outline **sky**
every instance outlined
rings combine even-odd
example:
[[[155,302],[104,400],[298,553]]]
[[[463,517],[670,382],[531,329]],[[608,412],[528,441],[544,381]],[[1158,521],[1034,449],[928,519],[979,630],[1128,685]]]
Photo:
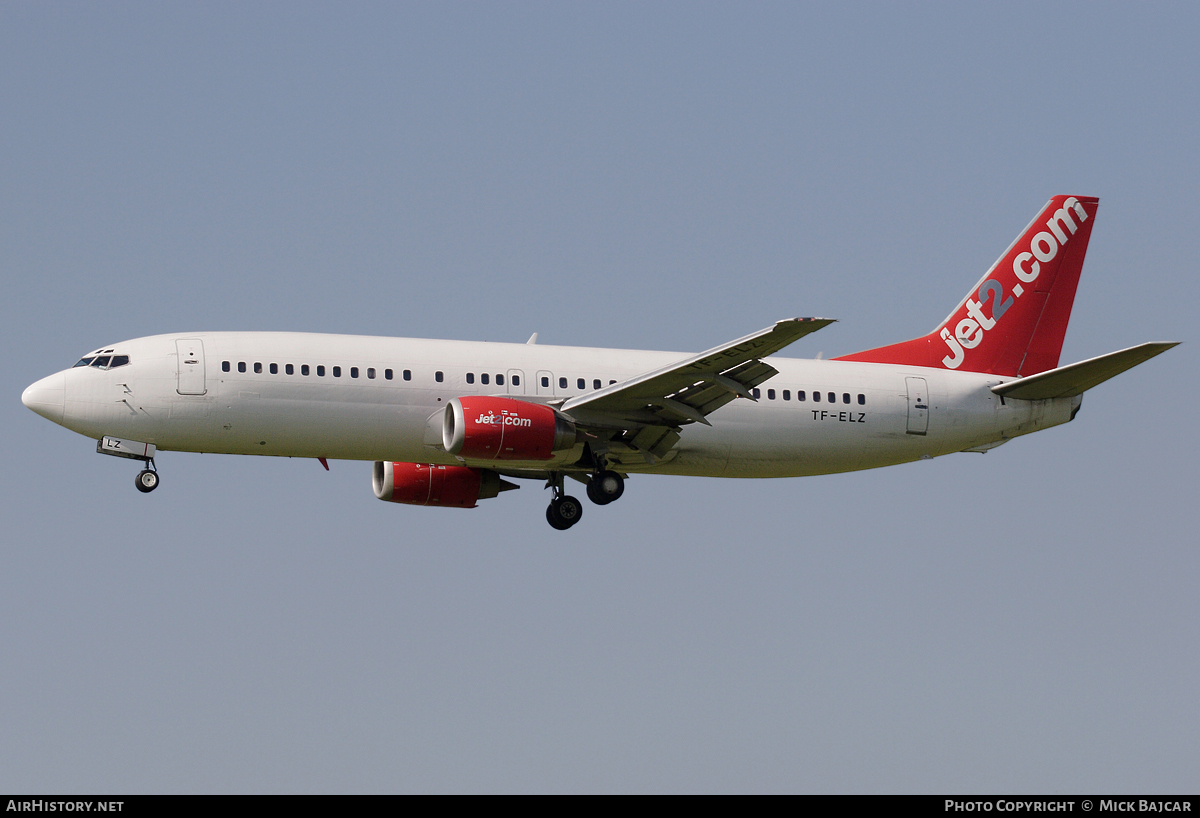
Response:
[[[0,331],[7,349],[0,414],[10,436],[0,501],[0,792],[682,792],[1194,793],[1200,776],[1200,554],[1192,514],[1198,501],[1196,275],[1200,173],[1200,8],[1186,3],[122,3],[3,2],[0,11]],[[791,357],[832,357],[921,335],[939,323],[1053,194],[1101,197],[1062,363],[1152,340],[1184,344],[1088,393],[1076,421],[989,451],[853,474],[767,481],[634,476],[617,504],[592,506],[569,533],[545,525],[546,492],[532,482],[468,511],[397,506],[374,499],[368,463],[163,453],[159,491],[135,491],[136,463],[95,455],[94,444],[22,407],[22,389],[100,346],[151,334],[227,330],[280,330],[524,342],[697,352],[795,315],[840,319],[785,351]]]

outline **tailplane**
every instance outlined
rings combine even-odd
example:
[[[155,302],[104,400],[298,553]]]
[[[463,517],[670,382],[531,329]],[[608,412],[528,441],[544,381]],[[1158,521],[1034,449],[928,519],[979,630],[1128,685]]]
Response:
[[[841,357],[835,360],[914,365],[1023,377],[1050,370],[1057,366],[1098,204],[1097,197],[1055,196],[943,322],[926,336]]]
[[[992,392],[1001,396],[1029,400],[1043,400],[1078,396],[1097,385],[1178,345],[1178,341],[1143,344],[1051,370],[999,384],[991,387]]]

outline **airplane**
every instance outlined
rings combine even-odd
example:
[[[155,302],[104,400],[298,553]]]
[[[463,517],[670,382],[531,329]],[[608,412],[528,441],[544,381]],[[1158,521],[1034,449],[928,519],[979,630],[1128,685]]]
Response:
[[[581,519],[584,504],[564,491],[565,477],[584,483],[590,501],[603,506],[620,498],[630,474],[668,474],[748,478],[808,476],[880,467],[960,452],[985,452],[1013,438],[1074,420],[1086,390],[1177,345],[1150,342],[1061,367],[1058,361],[1098,204],[1092,196],[1054,196],[940,325],[915,339],[826,360],[771,357],[792,343],[833,322],[823,318],[791,318],[699,354],[540,345],[535,334],[524,344],[269,332],[197,332],[139,338],[97,348],[69,368],[35,382],[21,396],[27,408],[97,442],[96,451],[143,462],[134,485],[144,493],[160,485],[154,456],[162,450],[312,458],[373,461],[373,493],[381,500],[404,504],[468,508],[517,486],[512,479],[537,479],[554,491],[545,517],[554,529],[567,530]]]

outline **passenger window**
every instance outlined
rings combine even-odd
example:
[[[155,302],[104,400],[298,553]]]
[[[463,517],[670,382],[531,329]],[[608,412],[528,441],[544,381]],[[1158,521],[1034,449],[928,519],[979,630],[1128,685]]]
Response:
[[[484,373],[485,374],[481,374],[480,379],[482,384],[487,385],[491,382],[488,374]]]
[[[466,375],[466,384],[474,384],[474,373],[468,372]],[[485,378],[487,376],[482,376]],[[485,383],[487,381],[482,381]]]
[[[798,402],[802,402],[806,401],[806,392],[802,390],[798,390],[796,394],[796,399]]]
[[[582,378],[577,378],[577,389],[582,390],[586,390],[586,381]]]
[[[609,385],[613,385],[617,383],[617,381],[615,380],[611,380],[610,378],[609,383]]]
[[[504,374],[496,374],[496,384],[502,386],[504,385]]]
[[[813,391],[813,402],[821,402],[821,393],[818,391]]]
[[[278,374],[279,369],[277,363],[271,363],[269,366],[269,370],[270,374]]]
[[[376,370],[373,368],[367,368],[367,379],[376,379]]]
[[[393,376],[394,374],[392,369],[388,368],[389,369],[385,369],[385,380],[393,380]]]
[[[511,382],[513,386],[520,386],[520,375],[512,375]]]
[[[359,378],[359,371],[358,367],[350,367],[350,378]],[[289,369],[290,371],[290,364]]]
[[[304,377],[310,375],[310,366],[304,363],[301,367],[301,373]]]
[[[439,383],[444,382],[444,375],[442,371],[435,371],[435,381]]]
[[[230,372],[231,366],[229,361],[222,361],[222,372]]]
[[[255,362],[253,368],[255,374],[262,374],[263,370],[262,362]]]
[[[600,379],[593,379],[593,389],[598,390],[602,388],[602,383]]]
[[[317,375],[319,377],[324,377],[326,373],[325,365],[318,365],[316,369]]]
[[[776,396],[775,394],[775,390],[773,389],[768,389],[767,393],[769,401],[770,400],[774,400]]]
[[[541,379],[541,386],[544,388],[548,388],[550,385],[549,378],[544,375]]]
[[[336,378],[340,378],[342,374],[341,366],[333,366],[332,369],[332,375]]]
[[[851,404],[851,397],[849,393],[843,393],[842,398],[844,404]]]
[[[791,396],[790,390],[783,390],[782,395],[783,400],[787,401],[790,400]]]
[[[238,362],[238,373],[246,373],[246,362]]]
[[[761,396],[761,392],[759,388],[754,388],[750,391],[755,399],[759,399]]]
[[[559,377],[559,388],[563,389],[567,388],[567,377]]]
[[[857,397],[858,405],[865,405],[865,395],[860,393]]]
[[[827,393],[827,398],[829,403],[836,403],[836,394],[832,392]]]
[[[411,370],[403,370],[403,378],[406,382],[411,380]]]
[[[290,363],[285,365],[285,371],[287,375],[294,375],[294,365]]]

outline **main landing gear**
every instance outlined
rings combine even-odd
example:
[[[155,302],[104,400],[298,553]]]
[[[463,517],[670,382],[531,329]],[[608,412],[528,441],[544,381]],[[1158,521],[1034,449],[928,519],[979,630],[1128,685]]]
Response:
[[[582,504],[577,498],[565,495],[553,499],[547,509],[546,516],[550,525],[558,530],[566,530],[578,522],[582,515]]]
[[[592,502],[598,505],[606,505],[620,498],[624,490],[624,480],[619,473],[609,470],[603,470],[592,476],[587,485],[587,495]]]
[[[554,489],[554,496],[546,511],[547,522],[557,530],[565,530],[571,527],[582,518],[582,504],[577,498],[566,495],[563,486],[563,474],[559,472],[551,473],[547,486]],[[590,500],[598,505],[606,505],[621,497],[624,490],[624,478],[616,472],[609,470],[600,470],[587,481],[587,495]]]
[[[546,514],[547,520],[552,527],[558,530],[566,530],[578,522],[582,515],[582,504],[578,499],[565,494],[563,486],[563,476],[561,472],[553,472],[547,484],[554,489],[554,497],[548,507]]]

